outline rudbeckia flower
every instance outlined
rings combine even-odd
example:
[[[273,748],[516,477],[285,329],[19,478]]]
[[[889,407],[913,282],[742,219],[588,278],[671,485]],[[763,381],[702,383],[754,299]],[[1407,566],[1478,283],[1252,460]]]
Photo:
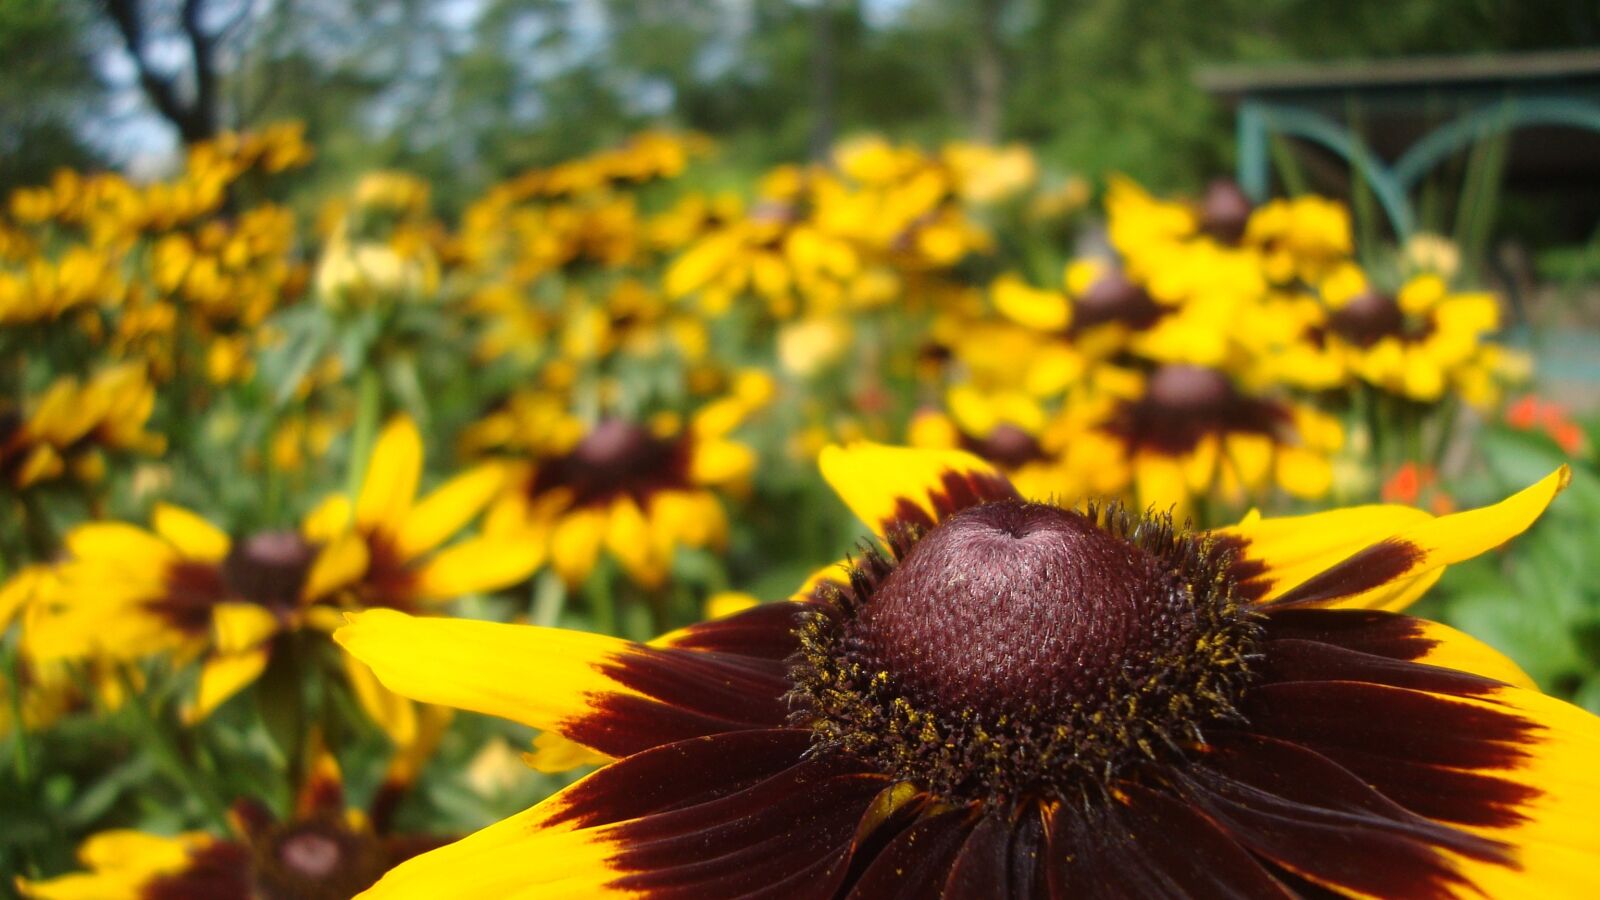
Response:
[[[1140,504],[1164,509],[1174,504],[1185,508],[1190,498],[1214,492],[1233,498],[1275,484],[1296,497],[1321,497],[1331,485],[1331,465],[1327,456],[1342,444],[1342,430],[1334,419],[1309,408],[1249,394],[1239,389],[1228,375],[1218,369],[1186,364],[1169,364],[1153,369],[1134,393],[1110,402],[1091,439],[1083,443],[1082,452],[1108,456],[1104,465],[1127,464]]]
[[[825,453],[822,472],[881,541],[843,573],[823,573],[797,598],[688,628],[644,645],[594,634],[473,621],[413,619],[389,610],[358,614],[335,637],[398,692],[551,729],[615,760],[530,810],[391,870],[366,897],[693,897],[1446,896],[1594,896],[1600,887],[1600,834],[1592,826],[1600,719],[1537,692],[1513,664],[1463,633],[1398,612],[1451,564],[1487,551],[1528,527],[1567,481],[1564,469],[1492,507],[1440,518],[1402,507],[1367,506],[1296,518],[1259,519],[1207,534],[1114,506],[1069,509],[1023,499],[1002,476],[969,454],[858,445]]]
[[[553,569],[571,586],[583,583],[597,564],[602,550],[607,551],[636,583],[649,589],[661,586],[668,576],[674,552],[680,547],[720,547],[726,539],[727,521],[718,492],[746,482],[756,464],[754,450],[729,436],[771,391],[749,387],[750,379],[740,379],[742,387],[697,409],[686,424],[673,414],[642,421],[610,414],[587,426],[563,409],[546,404],[524,404],[525,416],[492,416],[479,423],[470,436],[480,447],[493,444],[525,455],[487,517],[486,534],[513,544],[520,541],[545,549]]]
[[[124,522],[94,522],[78,526],[65,536],[66,558],[56,566],[57,586],[29,619],[23,647],[36,660],[93,659],[130,660],[163,653],[181,662],[203,658],[198,691],[185,712],[196,721],[259,677],[270,659],[274,636],[303,625],[308,608],[329,601],[333,592],[350,574],[339,548],[321,547],[296,530],[263,531],[236,539],[193,512],[170,504],[157,504],[149,530]]]
[[[78,859],[89,870],[38,881],[17,880],[20,894],[32,900],[248,900],[261,897],[348,898],[372,884],[391,866],[446,842],[433,836],[390,834],[390,821],[398,795],[386,788],[378,793],[368,810],[346,809],[341,774],[331,757],[323,756],[299,793],[293,817],[281,822],[259,800],[240,800],[228,812],[234,834],[226,839],[195,831],[169,836],[126,829],[97,833],[79,846]]]
[[[1421,402],[1436,402],[1450,389],[1461,391],[1468,401],[1482,406],[1498,400],[1498,377],[1507,372],[1502,349],[1488,341],[1488,336],[1499,327],[1499,311],[1494,297],[1486,293],[1452,293],[1438,275],[1424,274],[1411,278],[1392,296],[1372,285],[1358,267],[1347,264],[1321,284],[1321,294],[1328,308],[1324,337],[1343,352],[1353,373],[1378,388]]]
[[[502,473],[492,464],[467,471],[417,501],[422,461],[421,438],[411,420],[400,417],[385,428],[372,455],[361,491],[354,504],[340,495],[329,498],[298,529],[261,531],[235,538],[194,512],[167,504],[156,505],[150,531],[121,521],[78,525],[65,539],[67,558],[55,567],[57,583],[25,632],[25,647],[35,659],[134,659],[164,653],[179,662],[202,659],[198,691],[184,713],[196,722],[262,675],[285,634],[305,629],[327,631],[338,623],[340,609],[384,606],[419,612],[438,602],[510,585],[527,577],[543,560],[538,546],[481,537],[460,541],[437,551],[487,505],[501,485]],[[350,666],[352,686],[363,707],[401,745],[409,744],[416,736],[416,711],[401,699],[388,696],[362,666]]]
[[[74,377],[59,378],[38,398],[27,415],[0,413],[0,479],[19,491],[69,473],[87,482],[97,481],[105,470],[104,451],[154,455],[166,449],[165,436],[145,430],[155,404],[155,390],[141,364],[127,363],[104,369],[82,384]]]

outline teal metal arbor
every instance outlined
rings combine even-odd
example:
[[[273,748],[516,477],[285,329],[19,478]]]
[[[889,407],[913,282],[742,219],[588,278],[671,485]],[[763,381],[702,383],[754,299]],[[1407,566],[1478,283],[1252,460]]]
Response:
[[[1269,144],[1274,135],[1295,137],[1323,147],[1341,158],[1370,188],[1397,235],[1403,238],[1414,232],[1416,221],[1410,197],[1423,178],[1445,161],[1483,139],[1539,126],[1560,126],[1600,133],[1600,51],[1584,51],[1502,57],[1420,60],[1341,67],[1211,70],[1200,75],[1204,88],[1237,101],[1238,182],[1253,201],[1267,198],[1272,171]],[[1452,118],[1424,133],[1390,161],[1384,159],[1335,110],[1356,101],[1418,122],[1441,96],[1460,109]]]

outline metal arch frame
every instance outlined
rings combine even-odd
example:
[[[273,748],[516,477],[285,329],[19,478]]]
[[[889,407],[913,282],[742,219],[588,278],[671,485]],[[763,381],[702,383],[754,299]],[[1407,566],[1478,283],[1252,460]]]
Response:
[[[1393,165],[1384,163],[1355,133],[1326,116],[1312,111],[1253,99],[1241,101],[1237,117],[1238,181],[1248,196],[1259,203],[1267,198],[1271,171],[1267,144],[1273,133],[1303,138],[1333,151],[1364,179],[1402,240],[1410,235],[1416,225],[1408,193],[1427,173],[1453,155],[1485,137],[1534,126],[1559,125],[1600,132],[1600,101],[1567,95],[1539,96],[1510,97],[1460,116],[1430,132],[1410,147]]]

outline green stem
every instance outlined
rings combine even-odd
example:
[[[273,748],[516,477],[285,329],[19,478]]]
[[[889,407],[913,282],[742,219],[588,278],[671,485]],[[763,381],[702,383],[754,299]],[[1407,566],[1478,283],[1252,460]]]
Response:
[[[227,808],[213,786],[196,776],[197,768],[186,761],[182,753],[150,709],[144,705],[144,694],[134,682],[125,667],[118,672],[126,698],[126,706],[132,711],[133,719],[147,747],[154,753],[158,765],[167,776],[200,801],[213,825],[221,829],[228,828]]]
[[[588,590],[594,621],[595,630],[603,634],[615,635],[618,631],[618,619],[617,615],[614,578],[609,560],[601,560],[590,576]]]
[[[544,627],[556,627],[564,608],[567,596],[566,586],[558,573],[547,570],[539,575],[533,582],[532,599],[532,618],[533,624]]]
[[[370,363],[362,368],[358,379],[356,419],[352,434],[348,464],[346,486],[347,495],[354,501],[359,496],[376,432],[382,399],[380,375]]]
[[[24,717],[22,698],[22,662],[19,648],[13,648],[7,659],[8,692],[11,710],[14,750],[13,759],[19,780],[25,784],[31,781],[32,771],[29,738]]]

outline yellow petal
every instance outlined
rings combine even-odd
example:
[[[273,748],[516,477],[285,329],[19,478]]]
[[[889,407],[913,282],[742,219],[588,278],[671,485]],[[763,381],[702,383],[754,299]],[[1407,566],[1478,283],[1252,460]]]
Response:
[[[280,624],[276,616],[264,607],[257,604],[244,602],[225,602],[214,605],[212,613],[212,619],[217,652],[224,654],[240,653],[252,649],[269,638],[279,630]]]
[[[400,523],[396,536],[396,549],[402,560],[409,560],[438,546],[467,525],[493,498],[504,483],[504,469],[496,464],[485,464],[458,475],[427,495],[408,512]]]
[[[1415,662],[1459,670],[1505,682],[1515,687],[1537,690],[1536,683],[1511,660],[1478,639],[1445,625],[1428,620],[1416,619],[1418,637],[1433,643],[1423,654],[1414,658]]]
[[[534,739],[532,751],[523,755],[525,763],[537,771],[549,774],[560,774],[586,765],[602,765],[609,762],[612,758],[570,740],[555,732],[543,732]]]
[[[825,479],[856,516],[881,537],[897,526],[910,525],[927,527],[958,510],[989,500],[1017,496],[1005,476],[976,456],[959,450],[928,450],[860,442],[846,446],[832,445],[824,449],[818,461]]]
[[[72,529],[65,538],[66,547],[77,558],[101,561],[124,568],[146,571],[173,562],[177,558],[172,546],[156,536],[133,525],[115,522],[99,522],[80,525]]]
[[[393,527],[410,508],[415,496],[422,466],[422,441],[416,425],[409,417],[401,416],[391,421],[380,434],[370,459],[356,507],[356,521],[367,529],[385,525]]]
[[[544,560],[544,547],[542,543],[524,538],[480,537],[458,543],[440,552],[420,567],[417,573],[419,595],[426,599],[439,600],[492,591],[508,587],[529,577]]]
[[[152,514],[152,524],[157,533],[187,558],[207,562],[220,562],[229,554],[230,540],[227,534],[194,512],[166,503],[157,503]]]
[[[205,718],[219,706],[256,680],[264,670],[269,659],[269,653],[266,647],[242,653],[221,655],[210,658],[202,665],[197,693],[193,704],[185,708],[183,715],[184,721],[191,724]]]
[[[1512,845],[1512,866],[1467,859],[1458,860],[1462,872],[1485,897],[1587,898],[1600,895],[1600,869],[1594,862],[1600,855],[1600,829],[1594,826],[1594,810],[1600,806],[1600,772],[1594,761],[1600,758],[1600,719],[1572,705],[1531,690],[1511,687],[1499,689],[1483,700],[1461,701],[1497,711],[1511,713],[1534,726],[1500,767],[1485,767],[1474,770],[1526,787],[1532,796],[1515,804],[1519,819],[1501,827],[1472,829]]]
[[[744,444],[725,440],[711,440],[696,442],[691,460],[689,477],[693,483],[704,485],[721,485],[747,480],[756,467],[757,459],[754,450]]]
[[[489,826],[461,840],[413,858],[390,870],[378,883],[359,896],[363,900],[477,900],[485,897],[552,900],[581,900],[619,896],[638,896],[638,892],[615,890],[608,885],[624,874],[609,861],[618,854],[618,846],[604,838],[605,829],[551,828],[547,823],[567,792],[562,792],[530,809]]]
[[[347,532],[320,548],[302,589],[303,600],[314,601],[326,598],[341,588],[361,578],[365,573],[370,560],[370,556],[366,540],[358,534]]]
[[[595,694],[638,694],[601,672],[601,665],[625,655],[634,645],[623,639],[577,631],[459,619],[409,616],[393,610],[377,609],[348,615],[349,623],[333,636],[348,652],[372,668],[379,680],[391,690],[413,699],[510,719],[543,730],[560,731],[564,723],[589,711]]]
[[[1400,609],[1399,596],[1411,594],[1405,589],[1419,577],[1493,549],[1528,528],[1570,480],[1570,471],[1565,465],[1541,481],[1499,503],[1487,507],[1437,518],[1429,517],[1387,535],[1368,532],[1363,548],[1327,566],[1276,597],[1279,602],[1326,606]],[[1246,547],[1246,558],[1253,552]]]
[[[660,586],[667,578],[667,566],[664,554],[658,556],[654,551],[656,546],[652,540],[648,522],[636,502],[627,496],[613,502],[607,522],[605,546],[620,563],[634,581],[642,586],[653,589]]]
[[[705,602],[706,618],[711,619],[719,618],[737,613],[753,607],[759,605],[761,601],[753,595],[744,592],[732,591],[721,591],[710,596]]]
[[[332,495],[320,502],[305,519],[302,525],[302,534],[308,540],[318,543],[327,543],[338,537],[349,527],[354,512],[349,498],[342,495]]]
[[[552,532],[549,549],[552,565],[569,585],[576,585],[585,580],[594,568],[603,539],[606,523],[602,515],[597,511],[585,509],[572,512],[561,519]]]
[[[360,706],[375,723],[379,725],[395,744],[402,747],[408,746],[416,740],[418,727],[416,708],[412,702],[390,691],[379,682],[369,667],[345,651],[340,654],[350,686]]]

